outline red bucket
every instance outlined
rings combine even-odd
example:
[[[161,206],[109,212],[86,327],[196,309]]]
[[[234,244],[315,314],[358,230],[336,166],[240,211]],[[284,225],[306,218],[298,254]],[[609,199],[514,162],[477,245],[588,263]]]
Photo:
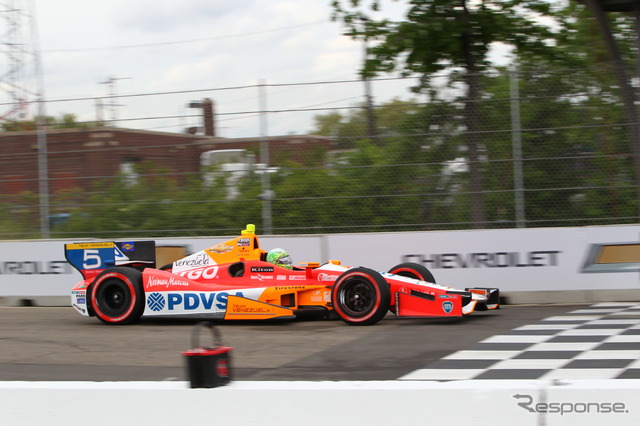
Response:
[[[223,346],[219,332],[211,322],[200,322],[193,327],[192,334],[192,345],[193,349],[183,352],[186,359],[191,388],[211,388],[228,384],[231,380],[231,363],[230,352],[233,348]],[[199,337],[201,330],[206,327],[210,329],[213,339],[214,347],[199,346]]]

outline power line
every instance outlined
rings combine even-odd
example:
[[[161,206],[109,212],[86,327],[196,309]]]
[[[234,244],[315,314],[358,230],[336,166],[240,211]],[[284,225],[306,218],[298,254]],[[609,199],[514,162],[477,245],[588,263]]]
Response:
[[[321,20],[302,24],[253,32],[214,36],[202,38],[182,40],[126,45],[113,46],[80,48],[58,49],[43,50],[42,53],[86,52],[93,51],[100,51],[143,48],[163,46],[184,44],[243,37],[254,36],[306,27],[327,23],[327,20]]]

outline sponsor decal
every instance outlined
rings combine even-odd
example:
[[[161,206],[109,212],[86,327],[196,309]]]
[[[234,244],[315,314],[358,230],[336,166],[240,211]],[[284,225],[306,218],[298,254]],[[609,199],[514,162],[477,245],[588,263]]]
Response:
[[[456,299],[456,296],[450,295],[438,295],[438,298],[443,299]]]
[[[487,268],[556,267],[559,263],[560,250],[543,250],[541,251],[519,252],[506,252],[460,253],[424,254],[408,254],[402,256],[402,262],[414,262],[422,264],[430,268],[446,269]]]
[[[251,240],[248,238],[239,238],[237,241],[237,246],[240,247],[245,247],[250,246],[250,244]]]
[[[160,311],[164,308],[166,304],[164,296],[159,293],[155,292],[150,294],[149,294],[147,298],[147,304],[152,311],[156,312]]]
[[[285,275],[277,275],[276,278],[276,280],[286,280],[287,278],[287,276]]]
[[[65,246],[67,250],[77,250],[92,249],[111,248],[115,247],[113,242],[90,242],[88,243],[76,243],[66,244]]]
[[[204,252],[198,252],[182,259],[173,262],[173,270],[182,270],[195,268],[208,266],[213,263],[211,257]]]
[[[291,275],[287,278],[290,280],[305,280],[306,278],[306,276],[298,275]]]
[[[152,292],[147,297],[147,305],[153,312],[168,311],[175,311],[179,312],[184,311],[207,310],[226,310],[228,297],[230,293],[226,292],[208,292],[176,293],[170,292],[165,294],[158,292]],[[242,292],[236,292],[234,296],[244,297]]]
[[[625,414],[630,412],[624,402],[604,402],[590,401],[586,402],[581,401],[577,402],[568,401],[558,402],[550,402],[546,401],[540,402],[536,402],[532,395],[525,394],[517,394],[512,396],[517,400],[518,406],[531,413],[558,414],[562,416],[566,414]]]
[[[135,249],[135,247],[134,242],[124,242],[120,244],[123,251],[134,251]]]
[[[83,291],[72,291],[73,298],[74,296],[75,298],[75,302],[78,304],[82,305],[86,305],[86,291],[82,290]]]
[[[89,269],[87,270],[82,270],[81,273],[85,278],[90,278],[95,277],[100,273],[102,272],[102,269]]]
[[[47,275],[68,274],[72,274],[72,266],[66,261],[50,261],[46,262],[42,261],[5,261],[0,263],[0,274],[7,275]]]
[[[216,365],[216,371],[218,376],[221,377],[229,377],[229,366],[228,359],[218,359]]]
[[[212,266],[208,267],[187,270],[173,273],[187,278],[193,280],[197,280],[201,278],[206,279],[210,279],[214,278],[217,274],[218,270],[218,266]]]
[[[123,253],[122,252],[117,246],[114,246],[114,253],[116,265],[125,264],[129,262],[130,262],[130,258]]]
[[[276,291],[281,290],[302,290],[306,289],[306,286],[288,286],[284,287],[275,287],[275,289]]]
[[[340,275],[321,273],[319,274],[318,275],[318,281],[335,281]]]
[[[189,282],[181,280],[174,276],[171,276],[167,278],[163,277],[161,278],[154,276],[150,276],[145,284],[145,288],[163,287],[168,288],[174,286],[188,286]]]
[[[450,314],[453,310],[454,306],[453,302],[449,301],[446,301],[442,302],[442,307],[443,311],[447,314]]]
[[[261,273],[259,272],[265,273],[274,272],[274,267],[263,267],[265,266],[258,267],[254,267],[256,266],[252,267],[251,266],[250,270],[252,273],[255,272]]]
[[[591,244],[588,250],[581,272],[584,273],[602,273],[625,272],[640,272],[640,243],[632,242],[622,243],[611,243]]]
[[[257,275],[252,275],[249,277],[253,280],[257,280],[261,281],[266,280],[272,280],[274,279],[273,275],[267,275],[255,274]]]
[[[218,254],[222,254],[230,251],[234,248],[231,246],[229,246],[223,243],[222,243],[208,249],[209,252],[213,252]]]
[[[258,306],[236,305],[231,306],[232,313],[243,313],[248,314],[257,313],[259,314],[270,313],[271,311],[268,307]]]

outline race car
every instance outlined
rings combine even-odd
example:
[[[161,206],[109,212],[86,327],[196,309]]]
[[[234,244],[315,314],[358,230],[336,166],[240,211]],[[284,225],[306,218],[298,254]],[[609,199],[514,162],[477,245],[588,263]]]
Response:
[[[71,304],[82,315],[95,317],[107,324],[128,324],[136,322],[142,317],[177,316],[192,316],[223,320],[253,320],[290,319],[308,316],[330,319],[338,317],[349,325],[371,325],[380,321],[390,311],[398,317],[461,317],[474,311],[499,308],[499,290],[495,288],[468,288],[461,290],[436,284],[432,273],[422,265],[414,263],[400,263],[385,273],[365,267],[349,267],[334,259],[323,263],[302,263],[290,269],[266,261],[267,252],[260,248],[254,225],[250,224],[235,238],[215,245],[158,268],[155,264],[155,241],[97,242],[65,244],[66,260],[82,274],[83,280],[71,289]]]

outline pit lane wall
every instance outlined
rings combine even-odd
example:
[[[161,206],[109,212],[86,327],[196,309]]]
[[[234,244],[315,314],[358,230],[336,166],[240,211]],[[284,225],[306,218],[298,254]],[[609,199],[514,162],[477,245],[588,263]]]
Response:
[[[295,263],[339,259],[344,265],[365,266],[382,271],[402,262],[421,263],[432,271],[438,283],[460,288],[475,286],[499,287],[507,303],[551,303],[640,300],[640,226],[618,226],[448,231],[428,231],[381,233],[269,236],[260,236],[261,246],[266,250],[279,246],[289,251]],[[67,263],[64,256],[64,245],[78,240],[41,240],[37,241],[0,241],[0,305],[31,304],[45,306],[67,305],[70,288],[81,279],[80,274]],[[156,239],[156,246],[181,250],[188,254],[234,237],[228,236]]]
[[[522,426],[557,425],[599,426],[605,424],[620,426],[640,425],[640,380],[590,380],[553,382],[543,381],[475,381],[433,382],[372,381],[364,382],[235,382],[223,387],[210,389],[189,389],[185,382],[0,382],[0,425],[76,425],[111,426],[115,424],[139,425],[294,425],[319,426],[348,424],[374,426],[381,425],[518,425]]]

